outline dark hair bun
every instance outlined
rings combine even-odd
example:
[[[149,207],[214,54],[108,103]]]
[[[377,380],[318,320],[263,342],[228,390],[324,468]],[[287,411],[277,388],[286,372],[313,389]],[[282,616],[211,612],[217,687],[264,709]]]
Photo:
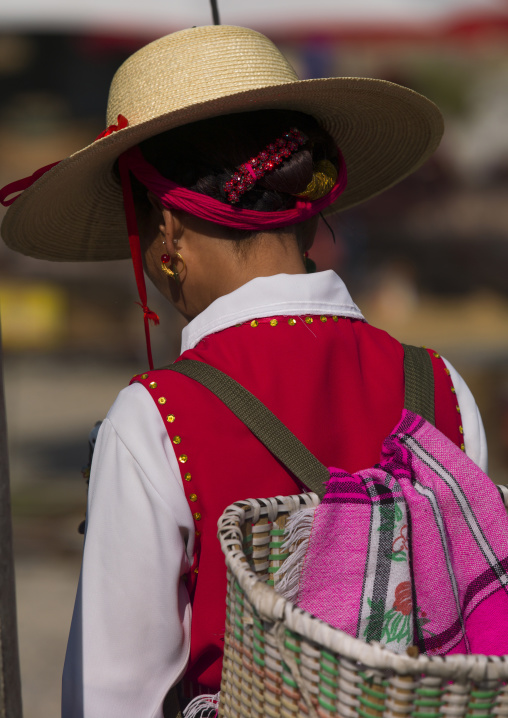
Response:
[[[296,200],[294,195],[303,192],[312,178],[314,163],[326,158],[336,164],[337,151],[331,138],[318,124],[313,117],[299,112],[280,110],[262,110],[217,117],[190,124],[166,132],[144,141],[140,146],[145,158],[158,169],[160,173],[179,184],[227,203],[223,185],[230,179],[236,168],[256,155],[292,127],[298,128],[308,138],[308,142],[259,180],[253,188],[241,196],[235,206],[242,208],[268,212],[292,208]]]

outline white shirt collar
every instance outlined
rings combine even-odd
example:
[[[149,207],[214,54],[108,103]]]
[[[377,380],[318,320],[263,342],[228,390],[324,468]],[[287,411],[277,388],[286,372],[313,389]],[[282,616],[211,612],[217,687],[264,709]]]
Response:
[[[343,281],[331,270],[321,272],[292,275],[282,274],[266,277],[257,277],[234,291],[217,299],[185,327],[182,334],[182,352],[193,348],[206,336],[251,319],[280,315],[285,316],[312,314],[340,315],[356,319],[363,319],[363,315],[353,301]]]

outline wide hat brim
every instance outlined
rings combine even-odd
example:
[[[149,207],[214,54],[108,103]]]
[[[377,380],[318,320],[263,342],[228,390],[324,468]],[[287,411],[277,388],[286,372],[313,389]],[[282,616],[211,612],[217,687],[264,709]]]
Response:
[[[297,110],[313,116],[331,134],[345,159],[348,176],[347,188],[337,201],[327,209],[327,213],[344,210],[365,201],[395,184],[418,168],[437,148],[443,132],[442,117],[437,107],[428,99],[409,89],[386,81],[364,78],[330,78],[279,83],[224,95],[201,102],[191,102],[169,112],[117,131],[91,144],[62,161],[23,192],[9,209],[2,224],[2,237],[9,247],[28,256],[58,261],[96,261],[128,258],[130,254],[121,190],[112,170],[115,161],[121,153],[145,139],[181,125],[216,116],[250,110],[273,109]]]

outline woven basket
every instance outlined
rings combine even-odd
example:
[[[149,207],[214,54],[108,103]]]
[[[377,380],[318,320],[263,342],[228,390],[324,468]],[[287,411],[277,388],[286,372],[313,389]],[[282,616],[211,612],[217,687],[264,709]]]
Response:
[[[506,656],[456,655],[441,657],[398,655],[378,644],[368,644],[352,637],[303,611],[280,596],[273,590],[273,577],[288,555],[281,552],[283,528],[289,515],[304,508],[319,504],[318,496],[311,494],[237,502],[226,509],[219,522],[219,537],[228,568],[227,616],[219,717],[290,718],[301,715],[323,718],[382,718],[419,718],[508,716],[508,661]]]

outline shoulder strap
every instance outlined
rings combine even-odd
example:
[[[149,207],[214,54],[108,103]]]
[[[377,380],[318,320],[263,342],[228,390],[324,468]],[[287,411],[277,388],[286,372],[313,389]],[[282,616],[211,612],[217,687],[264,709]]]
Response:
[[[233,379],[219,370],[203,362],[185,359],[165,368],[189,377],[206,387],[226,404],[229,408],[269,450],[276,458],[310,489],[322,499],[324,495],[324,484],[329,478],[329,471],[266,406],[250,392]],[[434,424],[434,379],[431,359],[425,349],[404,344],[405,408],[419,414]]]
[[[405,395],[404,408],[421,416],[435,426],[434,395],[434,376],[431,357],[425,348],[402,344],[404,351],[404,361]]]
[[[323,483],[330,479],[329,471],[259,399],[233,379],[219,370],[203,362],[192,360],[182,360],[166,368],[185,375],[200,383],[214,393],[252,432],[269,450],[273,455],[310,489],[322,499],[325,492]]]

